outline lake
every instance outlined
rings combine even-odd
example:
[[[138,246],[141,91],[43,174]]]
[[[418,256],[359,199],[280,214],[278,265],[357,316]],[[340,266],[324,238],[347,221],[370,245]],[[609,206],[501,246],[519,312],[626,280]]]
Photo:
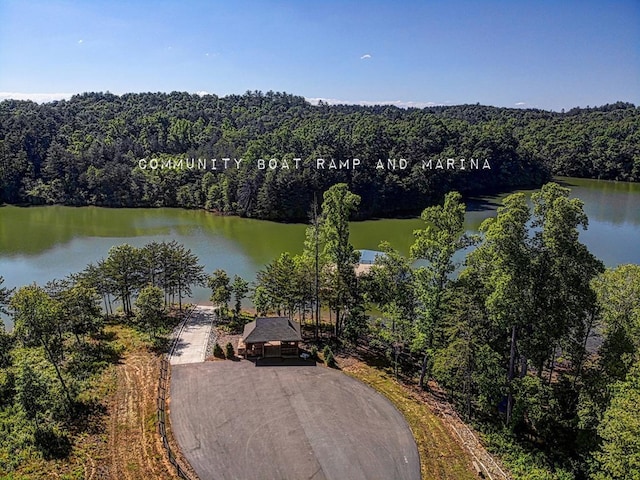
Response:
[[[68,207],[60,206],[28,207],[2,206],[0,210],[0,274],[8,287],[21,286],[35,282],[39,284],[80,271],[89,263],[105,257],[111,246],[123,243],[140,246],[153,240],[176,240],[192,250],[199,258],[208,273],[218,268],[224,269],[232,276],[236,274],[252,281],[257,272],[282,252],[298,253],[302,251],[306,226],[302,224],[281,224],[259,220],[219,216],[203,211],[161,208],[157,209],[111,209],[95,207]],[[610,266],[628,263],[640,263],[640,184],[560,177],[555,180],[573,189],[571,194],[583,200],[589,220],[589,229],[581,234],[581,239],[597,257]],[[420,219],[385,219],[351,223],[351,243],[358,249],[376,250],[384,239],[406,256],[413,239],[412,232],[424,225]],[[494,215],[504,195],[469,199],[465,225],[469,232],[476,232],[484,219]],[[207,303],[210,292],[205,289],[196,289],[192,300]]]

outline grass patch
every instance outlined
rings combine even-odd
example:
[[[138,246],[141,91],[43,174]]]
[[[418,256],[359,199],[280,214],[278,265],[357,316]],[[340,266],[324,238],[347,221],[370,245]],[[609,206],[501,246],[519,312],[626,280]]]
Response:
[[[344,372],[370,386],[388,398],[403,415],[411,429],[417,444],[420,457],[422,479],[439,480],[444,479],[461,480],[472,480],[477,478],[473,472],[468,454],[453,436],[440,419],[433,413],[429,407],[418,399],[406,388],[395,381],[392,375],[358,361],[358,364],[343,368]]]

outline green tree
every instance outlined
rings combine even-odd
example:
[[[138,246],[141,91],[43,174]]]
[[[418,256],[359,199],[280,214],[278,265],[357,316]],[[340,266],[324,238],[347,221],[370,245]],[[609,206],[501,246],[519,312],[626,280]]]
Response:
[[[111,295],[115,290],[111,278],[109,278],[105,261],[101,260],[96,264],[91,263],[81,272],[73,276],[75,283],[84,287],[94,289],[102,298],[104,306],[104,310],[107,315],[113,314]]]
[[[219,358],[224,358],[225,354],[224,351],[221,346],[217,343],[216,342],[213,349],[213,353],[214,357]]]
[[[598,469],[594,476],[596,480],[615,479],[623,480],[640,478],[640,411],[638,407],[640,403],[640,364],[636,364],[625,381],[618,382],[614,385],[612,399],[597,430],[602,440],[602,447],[594,454]]]
[[[235,357],[235,353],[234,348],[231,342],[228,342],[225,347],[225,355],[227,359],[232,359]]]
[[[166,318],[164,304],[164,296],[162,290],[158,287],[151,285],[147,285],[140,292],[135,302],[137,313],[137,319],[140,325],[149,333],[151,337],[156,338],[158,331],[165,323]]]
[[[415,240],[411,248],[411,255],[413,260],[425,260],[429,263],[415,271],[417,296],[419,300],[418,317],[413,348],[422,353],[423,358],[419,384],[422,389],[432,373],[434,351],[439,341],[443,311],[442,299],[451,277],[457,266],[453,256],[459,251],[473,244],[475,240],[464,233],[464,219],[465,207],[458,192],[450,192],[445,197],[443,205],[429,207],[423,211],[421,217],[425,222],[425,228],[414,232]]]
[[[366,297],[378,306],[382,314],[382,318],[374,330],[378,338],[393,357],[395,375],[398,376],[398,360],[401,353],[410,346],[413,336],[413,323],[416,305],[414,278],[413,270],[408,260],[391,247],[387,242],[383,242],[379,249],[385,253],[376,257],[375,262],[369,273],[362,279]]]
[[[166,254],[171,253],[166,249],[167,243],[165,242],[161,242],[153,241],[144,245],[141,250],[142,260],[144,266],[147,283],[156,286],[162,286],[162,278],[165,271],[165,265],[168,259]]]
[[[68,388],[62,374],[60,364],[64,346],[58,333],[61,320],[61,305],[46,294],[42,288],[35,285],[22,287],[16,291],[11,300],[11,307],[14,312],[14,325],[16,336],[27,346],[38,345],[43,347],[48,361],[55,367],[56,374],[68,402],[67,408],[71,406],[73,402]]]
[[[323,353],[324,361],[327,366],[331,368],[335,368],[337,365],[333,352],[328,346],[325,346]]]
[[[496,331],[510,331],[509,339],[501,343],[509,345],[507,375],[508,384],[507,407],[507,422],[510,422],[514,404],[513,381],[517,374],[522,377],[527,374],[530,361],[536,367],[538,377],[542,377],[545,363],[550,365],[549,378],[550,383],[556,356],[563,354],[571,359],[574,388],[581,374],[586,352],[586,342],[594,326],[595,296],[590,287],[590,280],[604,267],[578,240],[578,227],[586,228],[587,220],[579,200],[569,198],[569,190],[551,182],[544,186],[539,193],[533,195],[533,218],[523,194],[514,194],[506,198],[495,219],[487,219],[480,228],[485,234],[485,242],[469,255],[467,271],[484,290],[486,308]],[[537,230],[529,237],[528,228],[530,219]],[[570,395],[577,396],[575,389]]]
[[[605,375],[609,381],[624,380],[629,372],[633,364],[640,361],[640,266],[631,264],[609,269],[593,280],[592,284],[596,292],[604,338],[603,344],[599,351],[601,364]]]
[[[492,348],[492,332],[487,320],[482,296],[478,295],[475,286],[460,278],[444,293],[442,325],[443,341],[434,352],[433,375],[439,385],[447,390],[451,398],[469,420],[475,411],[479,411],[483,414],[491,414],[502,397],[505,379],[501,355]]]
[[[343,316],[352,302],[356,285],[354,267],[360,257],[349,241],[349,223],[350,215],[357,210],[360,200],[359,196],[351,192],[345,182],[334,185],[324,193],[322,207],[322,234],[324,241],[324,254],[335,270],[332,300],[336,318],[335,331],[336,335],[340,336],[342,330]]]
[[[3,323],[0,327],[0,369],[6,368],[10,365],[12,360],[11,355],[11,351],[13,344],[14,337],[6,332]]]
[[[50,400],[48,379],[43,373],[33,368],[28,359],[22,359],[19,364],[15,380],[16,396],[15,398],[17,403],[25,413],[26,417],[33,421],[37,426],[40,422],[40,420],[49,407]]]
[[[122,244],[111,248],[104,264],[105,272],[111,284],[114,291],[122,303],[124,312],[128,316],[133,315],[132,306],[132,297],[144,286],[145,276],[144,260],[141,250],[128,244]]]
[[[4,278],[0,275],[0,313],[9,314],[9,312],[7,309],[12,292],[13,293],[14,289],[9,289],[6,287],[1,287],[4,282]]]
[[[296,281],[297,277],[297,273],[296,264],[293,257],[287,252],[283,252],[280,256],[275,259],[262,270],[257,273],[257,280],[259,285],[263,287],[268,299],[269,308],[275,310],[280,314],[284,311],[285,315],[293,316],[297,304],[299,299],[300,289]]]
[[[228,304],[232,297],[232,290],[228,274],[223,269],[216,269],[208,280],[208,286],[212,291],[210,299],[213,303],[215,305],[221,308],[223,314],[226,314],[228,309]]]
[[[4,325],[0,318],[0,368],[3,368],[9,365],[11,360],[10,353],[10,349],[12,342],[12,338],[4,331]],[[1,275],[0,278],[0,313],[9,314],[7,308],[10,302],[10,298],[13,290],[2,286],[4,279]]]
[[[183,245],[179,244],[174,246],[171,257],[174,270],[175,288],[178,295],[179,305],[180,312],[182,309],[182,301],[183,297],[191,295],[192,291],[191,288],[195,285],[200,285],[204,286],[206,278],[203,267],[199,263],[199,258]]]
[[[312,258],[303,254],[294,256],[293,260],[295,267],[295,276],[293,282],[297,291],[295,296],[298,309],[301,314],[301,321],[304,322],[307,311],[313,311],[315,306],[315,283],[314,262]]]
[[[549,183],[532,195],[533,209],[533,227],[538,229],[531,240],[531,291],[532,313],[525,327],[526,333],[522,339],[522,352],[537,370],[541,378],[545,362],[549,362],[553,370],[555,351],[561,349],[572,362],[574,376],[578,379],[587,353],[586,343],[593,330],[596,310],[596,297],[590,285],[591,280],[604,269],[603,263],[596,259],[579,240],[579,229],[587,229],[588,219],[583,210],[583,203],[578,199],[569,198],[570,190],[555,183]]]
[[[305,234],[305,240],[303,253],[299,263],[299,268],[306,268],[307,273],[312,275],[312,281],[309,285],[311,289],[310,294],[313,298],[311,300],[313,304],[313,314],[315,321],[315,340],[319,338],[321,299],[320,290],[322,281],[321,274],[328,262],[324,253],[322,233],[322,224],[323,220],[318,210],[317,196],[314,194],[310,217],[311,223],[307,228]]]
[[[529,295],[529,277],[531,258],[527,243],[528,237],[527,224],[530,218],[530,213],[524,194],[513,194],[504,199],[502,207],[498,208],[496,217],[485,220],[480,229],[485,235],[484,242],[468,256],[468,268],[463,274],[471,276],[473,281],[484,288],[485,304],[495,329],[502,332],[509,331],[509,337],[504,339],[509,346],[508,353],[507,381],[509,386],[507,404],[507,422],[509,422],[513,406],[513,392],[511,385],[517,373],[517,341],[530,314]]]
[[[266,288],[262,285],[258,285],[254,287],[253,292],[251,298],[252,302],[256,309],[257,315],[261,316],[265,315],[269,311],[270,307],[269,295]]]
[[[69,330],[76,338],[79,345],[83,336],[92,334],[96,334],[101,331],[104,324],[104,320],[101,314],[99,304],[99,297],[95,289],[91,287],[87,287],[81,284],[77,284],[65,290],[61,294],[61,302],[63,309],[63,315],[66,321]]]
[[[242,300],[244,299],[249,291],[249,283],[241,277],[235,274],[234,280],[231,287],[235,301],[234,310],[234,314],[237,319],[240,314]]]

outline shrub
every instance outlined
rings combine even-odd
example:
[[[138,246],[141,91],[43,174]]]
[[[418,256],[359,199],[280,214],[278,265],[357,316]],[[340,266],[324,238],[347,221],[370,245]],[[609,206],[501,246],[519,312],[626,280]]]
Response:
[[[324,358],[325,364],[329,367],[334,368],[337,366],[333,353],[329,347],[327,345],[323,351]]]
[[[313,360],[317,360],[318,356],[318,350],[317,346],[313,345],[310,350],[310,356]]]
[[[215,357],[220,358],[224,358],[224,352],[223,350],[217,342],[214,346],[213,351],[214,358]]]
[[[325,345],[322,352],[323,356],[326,362],[326,359],[329,353],[333,354],[332,353],[331,348],[330,349],[329,345]]]
[[[225,354],[227,359],[231,359],[235,357],[235,353],[234,348],[231,342],[228,342],[225,347]]]

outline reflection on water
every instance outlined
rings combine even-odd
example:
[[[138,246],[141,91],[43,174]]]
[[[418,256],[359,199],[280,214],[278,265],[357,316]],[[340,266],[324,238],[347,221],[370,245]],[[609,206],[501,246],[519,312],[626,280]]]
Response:
[[[585,211],[589,219],[617,226],[628,224],[640,226],[640,184],[634,183],[619,182],[559,177],[557,182],[572,189],[572,195],[582,200],[585,204]]]
[[[109,209],[94,207],[67,207],[57,206],[24,208],[5,206],[0,208],[0,275],[5,276],[5,286],[12,287],[36,282],[40,284],[81,270],[89,263],[105,257],[111,246],[125,242],[139,247],[151,241],[176,240],[189,248],[199,257],[207,272],[220,268],[249,279],[255,279],[255,273],[283,251],[298,253],[302,250],[306,226],[301,224],[280,224],[259,220],[219,216],[203,211],[172,209]],[[589,220],[589,230],[581,233],[581,238],[594,254],[610,266],[625,263],[640,263],[640,184],[591,180],[562,177],[556,180],[572,189],[572,195],[583,200]],[[381,241],[386,240],[404,255],[408,255],[414,230],[424,227],[421,219],[386,219],[352,223],[351,240],[356,249],[377,250]],[[505,195],[469,199],[465,223],[468,232],[476,232],[486,218],[493,216]],[[194,300],[207,301],[209,293],[204,289],[194,291]]]

